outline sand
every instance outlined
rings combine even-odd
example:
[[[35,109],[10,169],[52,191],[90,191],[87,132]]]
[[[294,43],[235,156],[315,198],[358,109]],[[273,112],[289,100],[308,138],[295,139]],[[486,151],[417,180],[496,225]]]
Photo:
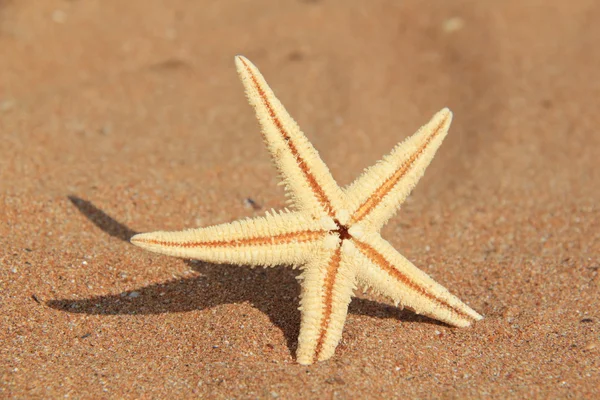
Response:
[[[594,0],[468,1],[237,1],[207,2],[143,0],[0,1],[0,398],[165,398],[169,396],[219,398],[533,398],[591,398],[600,396],[600,79],[600,3]],[[468,329],[456,329],[396,308],[382,298],[361,291],[352,303],[341,342],[333,359],[309,367],[296,364],[294,355],[299,325],[297,271],[282,267],[265,270],[206,264],[155,255],[130,245],[127,240],[135,232],[203,226],[259,215],[286,202],[233,66],[233,55],[244,54],[256,64],[328,164],[339,184],[347,184],[445,105],[456,115],[450,133],[420,184],[382,233],[400,252],[486,317]]]

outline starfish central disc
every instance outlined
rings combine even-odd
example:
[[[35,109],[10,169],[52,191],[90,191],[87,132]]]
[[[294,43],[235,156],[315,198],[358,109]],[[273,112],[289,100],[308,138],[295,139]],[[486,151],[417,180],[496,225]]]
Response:
[[[334,232],[338,234],[340,239],[342,240],[346,240],[351,238],[352,237],[350,233],[349,232],[349,227],[340,223],[339,220],[335,219],[334,222],[336,224],[337,228]]]

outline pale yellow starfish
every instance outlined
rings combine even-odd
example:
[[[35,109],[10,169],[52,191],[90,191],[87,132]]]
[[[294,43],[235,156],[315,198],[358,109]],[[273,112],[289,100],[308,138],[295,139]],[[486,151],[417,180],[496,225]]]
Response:
[[[365,171],[351,186],[341,189],[314,148],[276,97],[256,67],[243,56],[236,56],[235,62],[250,103],[255,109],[266,144],[283,179],[294,209],[226,224],[177,232],[158,232],[139,234],[131,239],[132,243],[151,251],[179,257],[198,259],[215,263],[273,266],[284,264],[301,267],[301,323],[298,341],[297,359],[302,365],[329,359],[340,341],[349,303],[358,284],[371,288],[398,304],[451,325],[463,327],[482,317],[398,253],[379,233],[380,229],[397,210],[421,177],[447,133],[452,117],[448,108],[438,112],[431,121],[393,149],[391,153]]]

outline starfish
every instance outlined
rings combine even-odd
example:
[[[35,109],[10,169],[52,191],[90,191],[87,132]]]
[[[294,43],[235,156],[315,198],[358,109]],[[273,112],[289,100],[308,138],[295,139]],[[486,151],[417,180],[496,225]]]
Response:
[[[458,327],[465,327],[482,317],[395,250],[378,232],[395,213],[421,177],[447,133],[452,117],[448,109],[441,110],[412,136],[394,147],[390,154],[364,172],[355,182],[341,189],[314,148],[274,94],[257,68],[244,56],[236,56],[235,61],[238,73],[261,126],[263,138],[280,174],[293,210],[267,212],[265,216],[218,225],[176,232],[161,231],[136,235],[130,240],[133,244],[154,252],[185,258],[199,259],[207,262],[257,266],[289,265],[302,268],[298,278],[301,282],[301,321],[296,358],[301,365],[331,359],[341,338],[349,303],[358,285],[368,288],[413,311]]]

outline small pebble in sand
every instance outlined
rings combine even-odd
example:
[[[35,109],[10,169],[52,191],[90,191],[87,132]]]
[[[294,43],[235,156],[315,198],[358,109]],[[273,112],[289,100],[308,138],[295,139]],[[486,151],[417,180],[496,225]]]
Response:
[[[254,210],[259,210],[261,209],[261,205],[257,203],[257,202],[250,198],[246,198],[244,201],[244,204],[246,208],[250,208]]]
[[[131,298],[136,298],[140,296],[140,292],[134,291],[130,293],[129,293],[128,297]]]
[[[2,112],[6,112],[12,109],[16,103],[14,100],[3,100],[5,101],[0,101],[0,111]]]
[[[443,30],[447,33],[451,33],[459,30],[463,28],[464,26],[464,21],[462,18],[458,17],[453,17],[444,21],[443,26]]]
[[[61,24],[65,22],[66,20],[67,14],[62,10],[56,9],[52,14],[52,19],[55,23],[59,23]]]
[[[590,342],[585,346],[583,348],[584,351],[589,351],[593,350],[598,347],[598,343],[596,342]]]

